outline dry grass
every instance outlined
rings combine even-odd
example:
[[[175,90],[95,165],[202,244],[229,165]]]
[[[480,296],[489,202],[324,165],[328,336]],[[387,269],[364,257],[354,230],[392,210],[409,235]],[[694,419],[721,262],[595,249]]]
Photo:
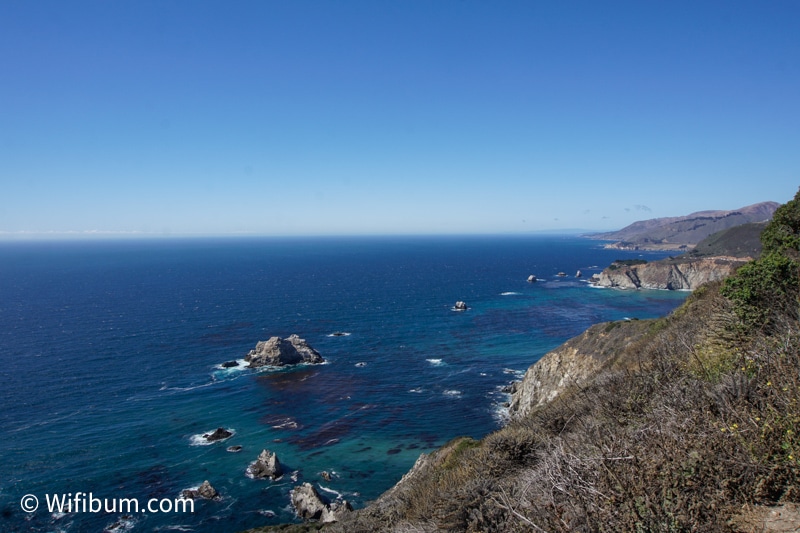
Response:
[[[477,442],[470,439],[455,440],[434,455],[425,469],[408,479],[403,490],[329,528],[334,531],[550,531],[734,531],[732,519],[744,505],[800,502],[800,355],[800,328],[795,320],[784,320],[779,332],[766,337],[736,338],[729,326],[735,318],[715,285],[693,295],[682,308],[668,318],[647,323],[648,332],[616,353],[613,366],[588,386],[563,393],[553,402]]]

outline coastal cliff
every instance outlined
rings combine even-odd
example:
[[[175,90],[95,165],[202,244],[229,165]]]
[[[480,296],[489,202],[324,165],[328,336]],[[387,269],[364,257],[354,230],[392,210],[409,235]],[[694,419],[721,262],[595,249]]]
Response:
[[[509,409],[512,418],[522,418],[533,410],[550,402],[563,392],[571,387],[579,387],[592,379],[602,370],[613,366],[624,349],[641,338],[648,328],[648,322],[635,320],[596,324],[583,333],[544,355],[541,359],[527,370],[522,381],[515,385]]]
[[[616,262],[602,271],[600,275],[593,280],[594,284],[601,287],[628,289],[656,289],[679,290],[694,290],[706,283],[723,279],[731,274],[740,266],[745,263],[746,259],[731,257],[708,257],[699,259],[677,260],[663,260],[650,263],[629,265]]]

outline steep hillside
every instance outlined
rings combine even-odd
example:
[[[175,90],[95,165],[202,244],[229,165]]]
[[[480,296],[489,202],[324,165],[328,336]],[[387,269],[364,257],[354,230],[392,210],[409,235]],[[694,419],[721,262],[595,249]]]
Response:
[[[325,527],[325,531],[357,532],[362,531],[494,531],[782,531],[765,528],[770,507],[792,517],[793,505],[800,502],[800,441],[798,437],[800,390],[800,342],[795,323],[777,336],[735,338],[736,314],[728,300],[719,294],[719,283],[696,292],[681,309],[663,320],[602,324],[541,359],[530,371],[514,396],[515,418],[509,425],[479,441],[458,438],[430,455],[424,455],[398,485],[369,506]],[[564,364],[548,364],[555,356],[573,368],[589,369],[582,381],[562,382]],[[525,399],[526,390],[539,390]]]
[[[688,250],[705,238],[720,231],[747,223],[768,221],[779,204],[772,202],[763,202],[732,211],[701,211],[686,216],[659,218],[636,222],[618,231],[589,235],[593,239],[618,241],[608,246],[621,249]]]
[[[768,222],[755,222],[740,225],[713,234],[699,242],[692,250],[685,255],[689,258],[711,257],[722,256],[733,257],[748,260],[759,256],[763,247],[760,241],[760,235],[766,226]]]

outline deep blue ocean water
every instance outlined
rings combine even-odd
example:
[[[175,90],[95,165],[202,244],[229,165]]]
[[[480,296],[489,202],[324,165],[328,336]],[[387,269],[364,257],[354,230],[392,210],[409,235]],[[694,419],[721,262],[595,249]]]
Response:
[[[604,250],[598,242],[574,237],[440,237],[154,240],[0,243],[0,365],[2,401],[0,416],[0,531],[101,531],[114,525],[134,531],[237,531],[255,526],[295,520],[287,494],[294,485],[307,480],[332,499],[340,495],[359,508],[394,484],[420,455],[460,435],[483,436],[503,424],[503,387],[549,350],[599,321],[664,316],[683,301],[687,294],[664,291],[627,292],[592,288],[573,276],[579,268],[586,278],[618,258],[639,257],[638,253]],[[84,492],[102,498],[172,498],[207,479],[222,493],[222,501],[197,501],[194,513],[140,513],[121,520],[121,513],[48,513],[45,495]],[[242,358],[260,340],[297,333],[326,357],[327,364],[276,371],[221,370],[221,362]],[[247,478],[244,471],[264,447],[276,452],[290,474],[275,482]],[[223,443],[197,445],[196,436],[222,426],[236,433]],[[21,511],[20,498],[28,493],[37,496],[42,504],[34,514]],[[458,299],[471,306],[465,313],[451,310]],[[230,445],[242,445],[240,454],[225,451]],[[320,478],[321,471],[334,473],[330,482]],[[528,274],[538,275],[540,282],[526,283]],[[665,254],[647,253],[645,259],[658,259]]]

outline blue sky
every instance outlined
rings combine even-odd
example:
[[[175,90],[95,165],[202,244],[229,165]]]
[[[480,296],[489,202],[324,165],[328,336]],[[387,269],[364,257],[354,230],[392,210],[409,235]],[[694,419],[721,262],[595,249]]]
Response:
[[[285,1],[3,1],[0,8],[0,238],[44,235],[325,234],[516,233],[540,230],[620,228],[636,220],[791,199],[800,185],[800,4],[796,2],[577,2],[449,0]]]

